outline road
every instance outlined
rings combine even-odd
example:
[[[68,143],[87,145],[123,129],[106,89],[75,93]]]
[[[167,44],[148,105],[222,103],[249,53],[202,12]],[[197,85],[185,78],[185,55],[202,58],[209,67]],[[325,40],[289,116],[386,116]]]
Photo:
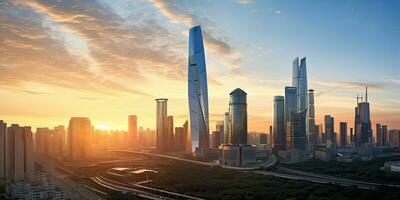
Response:
[[[287,179],[296,180],[300,180],[318,183],[329,184],[335,184],[343,186],[354,186],[363,189],[376,189],[376,187],[380,186],[384,186],[395,187],[400,188],[400,185],[381,184],[363,181],[354,180],[325,175],[317,174],[295,170],[290,169],[282,167],[280,167],[276,168],[282,172],[268,171],[264,171],[258,170],[253,172],[255,173],[273,176]]]
[[[100,200],[104,199],[100,197],[82,185],[71,180],[68,175],[62,173],[57,170],[58,166],[55,164],[46,160],[46,159],[36,156],[35,159],[36,163],[42,166],[45,172],[46,172],[54,178],[58,187],[65,192],[65,199],[71,198],[72,199],[77,199],[96,200]]]
[[[146,186],[135,184],[128,184],[115,181],[106,178],[101,176],[96,176],[98,177],[92,177],[91,180],[100,185],[109,189],[111,189],[117,191],[126,191],[131,192],[138,196],[148,199],[156,200],[167,199],[178,199],[199,200],[204,200],[204,199],[186,195],[168,191],[158,189]]]

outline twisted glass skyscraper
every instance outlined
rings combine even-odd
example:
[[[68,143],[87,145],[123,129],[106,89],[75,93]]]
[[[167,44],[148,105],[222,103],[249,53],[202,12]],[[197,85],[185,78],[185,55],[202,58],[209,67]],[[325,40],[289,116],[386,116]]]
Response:
[[[189,43],[188,66],[188,98],[189,102],[190,122],[190,137],[188,137],[188,146],[192,148],[187,148],[192,151],[187,153],[191,153],[200,148],[208,148],[209,144],[209,123],[208,100],[207,78],[206,73],[206,67],[202,35],[201,26],[196,26],[191,28],[189,32]]]

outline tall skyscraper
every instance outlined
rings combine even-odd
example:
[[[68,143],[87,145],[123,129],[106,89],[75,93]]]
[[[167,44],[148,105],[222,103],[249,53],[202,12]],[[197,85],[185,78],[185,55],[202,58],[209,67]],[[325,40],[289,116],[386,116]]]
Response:
[[[272,147],[275,151],[284,150],[285,146],[285,112],[284,108],[285,108],[284,96],[275,96],[274,99],[274,106],[273,127],[273,135],[272,133],[273,140]]]
[[[32,136],[31,127],[21,127],[17,124],[13,124],[7,128],[7,142],[6,163],[6,167],[7,181],[11,183],[22,181],[30,182],[34,182],[34,173],[33,150],[33,140]]]
[[[230,123],[230,133],[229,143],[232,144],[247,144],[247,93],[242,90],[243,89],[237,88],[230,93],[229,109]]]
[[[6,177],[6,138],[7,124],[2,120],[0,120],[0,179],[5,179]]]
[[[190,133],[189,138],[190,138],[188,146],[191,146],[190,153],[192,153],[198,148],[209,148],[209,121],[208,98],[206,67],[205,57],[204,50],[201,27],[199,26],[195,26],[190,29],[189,34],[189,43],[188,66],[188,97],[189,101],[190,121]]]
[[[285,102],[284,100],[285,105],[284,109],[285,115],[285,133],[286,131],[285,137],[286,135],[285,142],[286,142],[285,146],[285,150],[289,150],[290,149],[292,145],[292,141],[293,133],[292,134],[293,129],[292,127],[294,122],[295,116],[297,112],[297,88],[295,87],[294,87],[289,86],[285,87]]]
[[[216,124],[216,131],[220,133],[219,136],[220,134],[219,142],[220,140],[220,144],[223,144],[224,142],[224,121],[217,121]]]
[[[167,147],[169,151],[174,150],[175,145],[174,142],[174,125],[173,116],[167,116],[167,137],[168,135],[167,143]]]
[[[388,146],[389,142],[388,128],[387,125],[382,125],[382,135],[383,145],[381,146]]]
[[[91,124],[89,118],[81,117],[72,117],[69,121],[68,133],[69,151],[69,158],[73,160],[84,160],[89,159],[90,153],[89,144],[90,146],[90,138],[92,129]]]
[[[356,143],[358,147],[363,147],[371,145],[373,141],[370,116],[370,108],[368,100],[368,95],[367,86],[366,88],[365,101],[361,102],[358,101],[358,96],[357,99],[357,106],[355,109],[355,129]]]
[[[354,140],[354,133],[353,128],[350,128],[350,144],[353,146],[355,138]]]
[[[315,143],[316,145],[317,143],[317,137],[315,129],[315,116],[314,97],[314,91],[315,90],[312,89],[308,90],[308,105],[307,124],[307,128],[308,132],[307,135],[308,141],[310,148],[311,151],[313,151]]]
[[[224,115],[224,131],[223,135],[224,139],[223,142],[224,144],[228,144],[229,143],[230,133],[230,121],[229,112],[225,112]]]
[[[304,111],[308,109],[308,95],[307,90],[308,92],[307,79],[307,78],[306,57],[302,58],[299,63],[299,59],[300,58],[296,57],[293,62],[292,81],[292,86],[297,88],[297,108],[299,112]]]
[[[168,99],[162,98],[160,99],[156,99],[157,104],[156,113],[157,111],[156,120],[156,136],[157,138],[156,147],[158,151],[165,152],[167,149],[168,136],[167,121],[167,103]]]
[[[67,140],[65,127],[63,125],[59,125],[59,126],[54,127],[54,134],[62,136],[61,137],[61,156],[64,156],[64,154],[67,150],[68,149],[67,144]]]
[[[347,123],[345,122],[340,122],[340,147],[345,148],[347,144]]]
[[[377,143],[376,141],[377,146],[384,146],[384,138],[382,132],[382,127],[380,123],[377,123],[376,126],[376,135]]]
[[[49,150],[49,145],[50,129],[46,127],[41,127],[43,128],[38,128],[36,129],[35,138],[35,144],[36,152],[41,155],[44,156],[48,156]]]
[[[326,143],[327,147],[331,147],[331,145],[332,145],[336,146],[335,141],[334,122],[334,118],[330,115],[325,115],[324,119],[325,123],[325,129],[326,139]]]
[[[137,127],[137,116],[135,115],[129,115],[128,118],[128,127],[129,137],[131,141],[135,144],[137,144],[138,140]]]

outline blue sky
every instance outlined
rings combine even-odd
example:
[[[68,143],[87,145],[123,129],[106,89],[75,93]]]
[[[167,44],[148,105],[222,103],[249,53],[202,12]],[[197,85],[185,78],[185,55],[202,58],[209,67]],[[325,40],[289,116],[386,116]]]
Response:
[[[190,26],[202,25],[206,53],[209,87],[210,117],[212,124],[221,119],[228,108],[228,93],[238,86],[248,92],[249,131],[266,131],[272,119],[272,101],[274,95],[282,95],[284,86],[290,85],[292,60],[296,57],[307,57],[309,88],[315,89],[317,122],[322,123],[323,115],[330,114],[338,121],[346,121],[352,125],[355,95],[363,93],[365,84],[369,84],[372,115],[372,121],[388,124],[390,128],[400,128],[400,76],[398,60],[400,56],[400,1],[305,1],[213,0],[196,1],[182,0],[133,0],[63,1],[4,1],[0,2],[0,54],[0,97],[6,100],[0,107],[3,111],[5,120],[39,126],[50,126],[67,123],[69,116],[89,116],[95,125],[126,129],[127,115],[137,113],[140,126],[155,128],[154,98],[164,97],[169,98],[169,113],[175,116],[178,125],[187,120],[187,33]],[[20,99],[31,99],[27,103]]]

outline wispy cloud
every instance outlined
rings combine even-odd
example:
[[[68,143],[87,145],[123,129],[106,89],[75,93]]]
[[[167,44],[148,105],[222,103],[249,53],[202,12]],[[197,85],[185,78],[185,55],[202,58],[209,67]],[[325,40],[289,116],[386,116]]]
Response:
[[[254,1],[255,0],[237,0],[235,1],[241,4],[248,4]]]

